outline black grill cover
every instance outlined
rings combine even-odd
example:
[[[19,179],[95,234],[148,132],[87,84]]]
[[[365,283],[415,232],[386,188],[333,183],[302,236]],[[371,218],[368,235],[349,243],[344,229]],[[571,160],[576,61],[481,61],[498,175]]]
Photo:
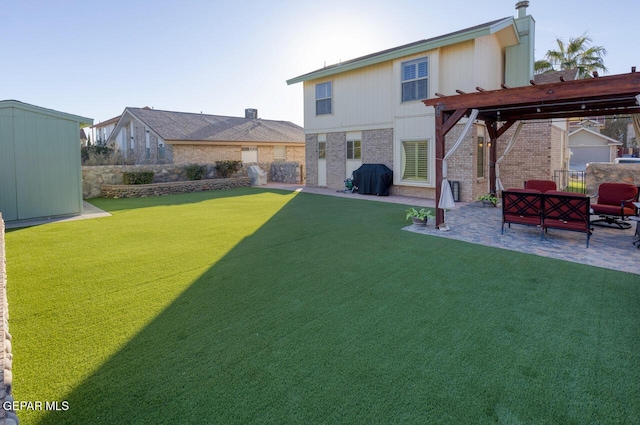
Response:
[[[358,193],[363,194],[373,194],[381,196],[389,196],[389,188],[393,182],[393,171],[383,164],[364,164],[353,172],[353,179],[355,184],[358,188]]]

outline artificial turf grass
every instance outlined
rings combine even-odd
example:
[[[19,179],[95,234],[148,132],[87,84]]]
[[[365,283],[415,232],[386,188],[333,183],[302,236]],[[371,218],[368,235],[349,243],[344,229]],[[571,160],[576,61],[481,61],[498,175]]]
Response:
[[[404,207],[306,194],[294,195],[246,189],[227,193],[144,199],[136,210],[136,200],[98,200],[97,205],[115,211],[112,218],[83,222],[92,226],[51,230],[49,238],[32,231],[21,242],[37,240],[44,245],[72,234],[65,252],[43,250],[20,267],[28,267],[39,257],[54,265],[85,246],[104,247],[112,259],[120,259],[150,238],[163,242],[160,252],[171,253],[160,263],[142,255],[104,270],[104,260],[87,260],[86,272],[110,276],[103,285],[120,285],[99,294],[116,299],[103,305],[105,310],[120,307],[108,322],[86,320],[81,314],[82,302],[64,304],[65,298],[77,291],[86,299],[93,291],[59,276],[59,301],[64,315],[80,324],[71,330],[77,354],[53,345],[54,352],[37,357],[41,347],[25,329],[31,324],[57,331],[40,313],[28,318],[31,307],[14,313],[14,306],[27,296],[11,288],[29,277],[9,278],[10,298],[16,357],[16,392],[20,399],[38,399],[40,393],[70,400],[71,412],[51,414],[41,423],[110,423],[115,416],[133,423],[470,423],[572,423],[628,421],[638,415],[638,288],[636,276],[400,231]],[[80,368],[67,376],[52,375],[62,382],[47,383],[37,379],[48,367],[48,357],[62,357],[61,366]],[[144,304],[156,291],[165,292],[162,303],[151,308]],[[138,334],[121,333],[130,317],[140,329]],[[107,243],[106,238],[128,242],[121,252]],[[89,355],[98,356],[99,369],[81,363]],[[31,375],[17,365],[25,351]],[[142,286],[136,280],[141,272],[150,283]],[[18,240],[11,240],[8,249],[21,247]]]

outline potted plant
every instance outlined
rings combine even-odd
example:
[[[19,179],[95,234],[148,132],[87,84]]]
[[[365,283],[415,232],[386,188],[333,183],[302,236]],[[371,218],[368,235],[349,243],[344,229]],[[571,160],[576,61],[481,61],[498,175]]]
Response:
[[[482,202],[483,207],[485,206],[489,206],[496,207],[498,204],[498,199],[494,194],[490,193],[489,193],[479,197],[478,200]]]
[[[426,226],[428,219],[435,217],[430,209],[422,208],[419,210],[413,207],[406,210],[406,219],[411,218],[414,225],[422,226]]]

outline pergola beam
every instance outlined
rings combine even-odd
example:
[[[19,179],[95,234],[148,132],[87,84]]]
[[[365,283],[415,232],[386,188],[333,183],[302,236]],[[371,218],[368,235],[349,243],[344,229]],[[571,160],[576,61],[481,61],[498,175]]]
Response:
[[[497,139],[505,133],[515,122],[530,120],[640,113],[640,106],[635,97],[640,94],[640,74],[632,68],[632,73],[586,79],[543,84],[532,84],[527,86],[511,88],[503,84],[499,90],[486,90],[469,93],[458,91],[459,95],[445,96],[440,94],[435,98],[423,100],[424,105],[435,107],[436,159],[436,226],[444,223],[444,212],[438,207],[443,177],[442,163],[445,153],[445,135],[472,109],[479,109],[478,119],[486,123],[491,142],[490,157],[490,185],[492,192],[496,190],[495,164],[497,155]],[[505,123],[497,129],[497,122]]]

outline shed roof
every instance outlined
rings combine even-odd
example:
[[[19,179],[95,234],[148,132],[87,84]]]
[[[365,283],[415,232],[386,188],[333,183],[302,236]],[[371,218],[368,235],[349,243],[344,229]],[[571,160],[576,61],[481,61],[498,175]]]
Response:
[[[146,125],[167,142],[184,141],[239,142],[299,143],[304,144],[305,140],[302,127],[290,122],[203,114],[167,111],[143,108],[129,108],[124,109],[123,118],[127,111]]]
[[[15,108],[29,111],[40,114],[58,118],[61,119],[78,122],[80,126],[88,126],[93,124],[93,119],[54,110],[26,103],[16,100],[2,100],[0,103],[0,109],[11,108]]]
[[[513,32],[513,44],[517,43],[519,39],[514,17],[507,17],[439,36],[410,43],[371,54],[336,64],[327,66],[315,71],[287,80],[288,85],[304,81],[320,78],[403,57],[470,40],[483,36],[493,34],[503,29],[511,27]]]

